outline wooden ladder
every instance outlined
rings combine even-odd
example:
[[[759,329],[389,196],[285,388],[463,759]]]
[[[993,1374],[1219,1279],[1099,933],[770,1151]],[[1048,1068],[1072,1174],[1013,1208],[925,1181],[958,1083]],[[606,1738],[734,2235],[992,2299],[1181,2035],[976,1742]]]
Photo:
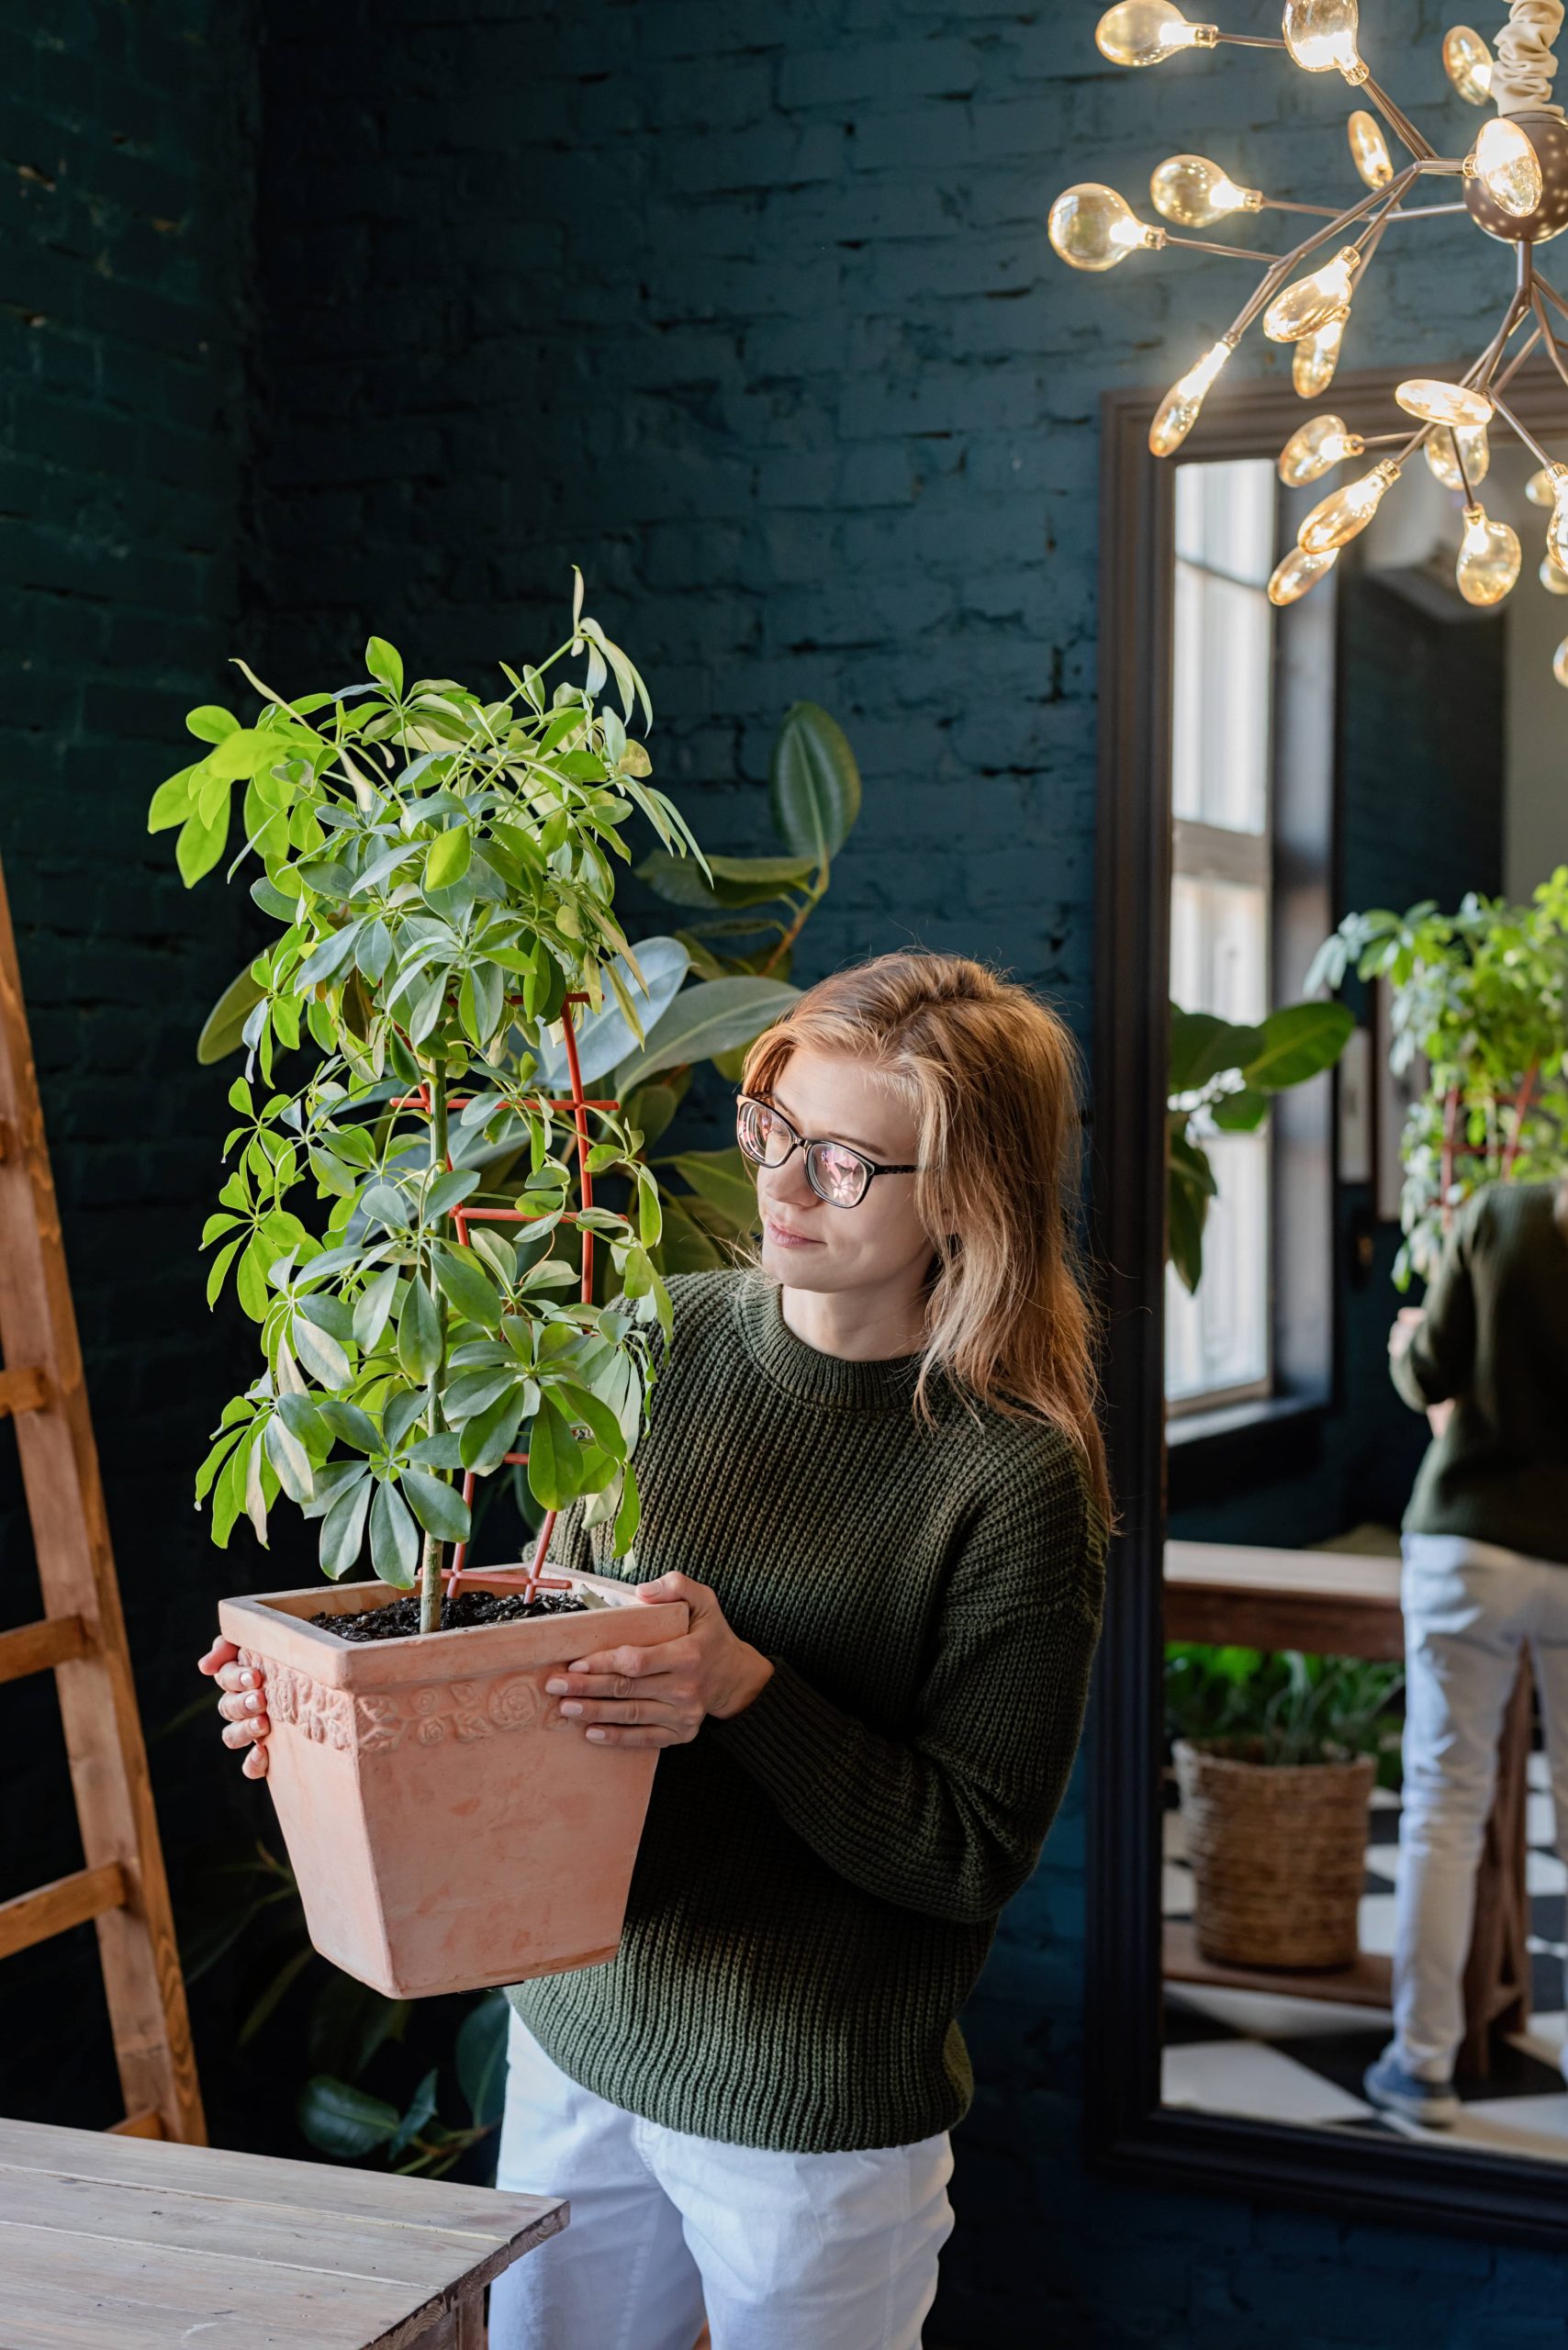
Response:
[[[13,1417],[46,1615],[39,1621],[0,1634],[0,1683],[51,1668],[54,1672],[85,1866],[0,1906],[0,1959],[94,1920],[127,2117],[113,2127],[121,2133],[205,2143],[206,2132],[173,1919],[129,1660],[8,905],[0,872],[0,1417]]]

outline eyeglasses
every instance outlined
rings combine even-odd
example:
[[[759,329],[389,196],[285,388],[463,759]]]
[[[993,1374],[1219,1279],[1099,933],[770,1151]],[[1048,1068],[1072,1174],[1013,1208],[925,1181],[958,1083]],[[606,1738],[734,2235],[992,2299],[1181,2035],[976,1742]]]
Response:
[[[917,1166],[877,1163],[851,1147],[836,1140],[803,1138],[776,1107],[744,1094],[737,1101],[736,1136],[743,1154],[756,1165],[777,1168],[785,1164],[797,1148],[802,1150],[807,1179],[813,1192],[829,1205],[850,1209],[863,1201],[873,1179],[881,1172],[920,1172]]]

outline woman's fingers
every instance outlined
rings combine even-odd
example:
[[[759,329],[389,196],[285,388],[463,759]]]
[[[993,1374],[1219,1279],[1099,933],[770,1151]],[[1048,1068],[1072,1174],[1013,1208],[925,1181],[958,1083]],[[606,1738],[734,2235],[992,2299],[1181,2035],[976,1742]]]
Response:
[[[597,1743],[630,1748],[664,1748],[688,1741],[688,1734],[655,1727],[633,1728],[606,1727],[589,1728],[585,1734],[587,1739]]]
[[[235,1645],[219,1636],[215,1638],[208,1651],[197,1660],[197,1670],[210,1677],[217,1677],[225,1667],[231,1665],[241,1653]]]
[[[230,1748],[238,1749],[263,1740],[267,1736],[271,1727],[269,1718],[263,1715],[227,1722],[221,1732],[223,1742]]]

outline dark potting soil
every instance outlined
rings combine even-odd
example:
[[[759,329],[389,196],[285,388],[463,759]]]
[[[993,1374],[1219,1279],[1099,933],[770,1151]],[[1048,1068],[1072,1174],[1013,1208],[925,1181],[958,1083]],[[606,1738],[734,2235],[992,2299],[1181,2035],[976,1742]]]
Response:
[[[588,1612],[585,1602],[566,1593],[545,1592],[530,1600],[521,1593],[466,1590],[442,1597],[440,1629],[447,1630],[566,1613]],[[398,1600],[353,1614],[319,1613],[308,1620],[346,1639],[364,1641],[414,1636],[420,1632],[420,1601],[417,1593]]]

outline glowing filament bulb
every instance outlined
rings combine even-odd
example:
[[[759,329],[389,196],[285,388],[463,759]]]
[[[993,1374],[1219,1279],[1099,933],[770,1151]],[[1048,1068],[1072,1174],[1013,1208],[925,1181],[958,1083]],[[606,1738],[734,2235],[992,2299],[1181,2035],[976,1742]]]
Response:
[[[1548,464],[1532,475],[1527,485],[1526,496],[1532,504],[1544,508],[1552,506],[1556,500],[1556,468]]]
[[[1484,607],[1497,604],[1508,594],[1518,578],[1521,564],[1521,547],[1517,534],[1508,524],[1490,520],[1480,506],[1472,504],[1463,509],[1464,531],[1456,564],[1456,582],[1467,603]]]
[[[1527,218],[1540,206],[1544,186],[1540,162],[1532,143],[1516,122],[1498,116],[1484,125],[1473,151],[1463,162],[1463,176],[1478,179],[1500,210],[1516,218]]]
[[[1493,69],[1493,58],[1486,41],[1468,26],[1453,26],[1443,37],[1442,62],[1449,80],[1459,95],[1469,104],[1479,106],[1487,103]]]
[[[1359,175],[1369,188],[1378,190],[1387,185],[1394,176],[1394,166],[1382,128],[1371,113],[1358,109],[1351,113],[1348,121],[1347,131],[1352,160]]]
[[[1483,392],[1438,379],[1416,378],[1404,381],[1394,390],[1395,402],[1407,413],[1438,424],[1473,428],[1485,426],[1494,412],[1494,402]]]
[[[1142,67],[1158,63],[1182,50],[1196,47],[1214,47],[1217,38],[1217,27],[1188,22],[1171,0],[1121,0],[1100,19],[1094,35],[1098,49],[1111,62],[1128,67]]]
[[[1059,257],[1077,269],[1097,273],[1113,268],[1138,249],[1157,249],[1165,243],[1165,231],[1139,222],[1116,190],[1099,183],[1077,184],[1058,196],[1051,208],[1047,225],[1050,242]]]
[[[1550,555],[1560,565],[1568,570],[1568,466],[1558,463],[1551,468],[1555,483],[1555,501],[1548,527],[1547,545]]]
[[[1182,443],[1197,420],[1204,399],[1233,351],[1234,341],[1221,338],[1174,385],[1161,401],[1149,429],[1148,446],[1155,456],[1168,456]]]
[[[1293,387],[1304,400],[1316,397],[1328,388],[1336,370],[1342,345],[1345,320],[1343,315],[1295,341],[1293,352],[1292,370]]]
[[[1361,454],[1364,445],[1361,437],[1349,431],[1341,419],[1331,414],[1316,417],[1300,427],[1286,442],[1278,460],[1278,477],[1288,487],[1301,487],[1312,482],[1349,457]]]
[[[1559,565],[1549,549],[1540,565],[1538,574],[1541,586],[1553,595],[1568,596],[1568,570]]]
[[[1356,84],[1367,79],[1367,70],[1360,59],[1357,42],[1358,15],[1357,0],[1285,0],[1282,27],[1285,44],[1296,64],[1314,73],[1336,69]]]
[[[1354,246],[1347,246],[1318,270],[1287,286],[1268,307],[1263,318],[1264,334],[1275,341],[1293,342],[1344,318],[1349,307],[1353,276],[1361,256]]]
[[[1366,475],[1330,494],[1310,511],[1298,531],[1298,546],[1307,554],[1320,554],[1340,548],[1371,523],[1389,487],[1399,477],[1400,467],[1392,460],[1384,460]]]
[[[1150,196],[1155,207],[1164,218],[1182,226],[1203,227],[1238,210],[1258,211],[1265,202],[1261,192],[1237,184],[1220,166],[1201,156],[1184,153],[1172,156],[1157,167],[1150,178]]]
[[[1552,661],[1553,675],[1560,685],[1568,688],[1568,636],[1556,648]]]
[[[1467,486],[1473,490],[1487,476],[1490,462],[1490,439],[1485,427],[1462,427],[1440,429],[1425,443],[1425,455],[1429,471],[1445,488],[1464,493]],[[1457,458],[1453,442],[1458,442]]]
[[[1332,569],[1338,559],[1338,547],[1332,547],[1320,554],[1307,553],[1298,546],[1288,551],[1276,566],[1268,583],[1267,591],[1270,602],[1279,608],[1291,605],[1305,594],[1316,582]]]

